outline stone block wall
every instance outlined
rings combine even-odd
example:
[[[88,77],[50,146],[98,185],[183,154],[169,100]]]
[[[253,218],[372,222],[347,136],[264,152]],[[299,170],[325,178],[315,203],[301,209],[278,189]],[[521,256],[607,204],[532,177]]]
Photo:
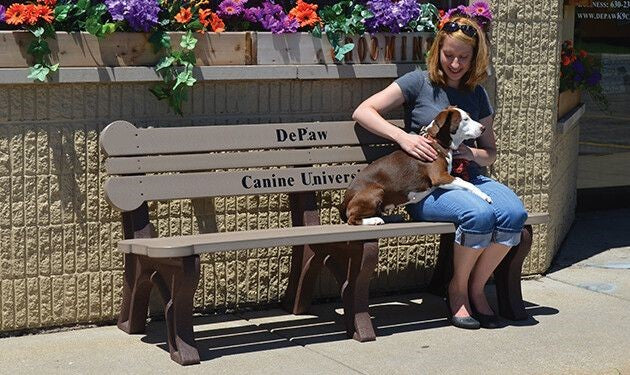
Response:
[[[492,176],[510,186],[523,200],[527,209],[533,212],[549,212],[550,223],[534,227],[534,245],[524,264],[524,273],[534,274],[543,272],[548,268],[559,244],[558,237],[563,239],[574,217],[567,213],[573,210],[570,197],[576,193],[561,195],[575,187],[575,174],[569,174],[565,163],[571,163],[571,159],[561,160],[560,154],[565,154],[565,150],[574,146],[567,143],[557,146],[564,141],[556,132],[556,124],[561,34],[563,24],[562,1],[531,1],[493,0],[490,5],[495,14],[492,31],[492,58],[496,81],[496,101],[495,128],[499,156],[490,170]]]

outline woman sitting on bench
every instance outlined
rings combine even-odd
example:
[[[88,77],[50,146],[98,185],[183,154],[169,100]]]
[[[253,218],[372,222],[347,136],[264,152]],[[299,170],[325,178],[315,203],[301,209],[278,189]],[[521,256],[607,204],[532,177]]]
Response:
[[[475,140],[462,145],[454,153],[453,171],[476,186],[492,198],[492,205],[466,190],[436,190],[419,203],[407,206],[410,216],[417,221],[447,221],[455,223],[457,228],[454,249],[454,274],[448,286],[447,305],[452,324],[458,327],[469,329],[498,327],[498,317],[490,306],[484,292],[485,283],[511,247],[521,242],[521,231],[527,217],[523,204],[513,191],[501,183],[482,175],[482,167],[490,165],[496,160],[496,146],[493,128],[493,111],[485,89],[479,84],[486,79],[489,60],[489,48],[485,32],[474,19],[456,15],[446,22],[439,31],[431,48],[426,71],[415,71],[402,76],[389,86],[361,103],[354,112],[353,119],[370,131],[397,142],[404,151],[423,161],[433,161],[437,154],[427,138],[418,135],[440,111],[449,105],[455,105],[469,113],[472,118],[485,126],[485,132]],[[384,120],[383,114],[404,104],[405,130],[401,129]]]

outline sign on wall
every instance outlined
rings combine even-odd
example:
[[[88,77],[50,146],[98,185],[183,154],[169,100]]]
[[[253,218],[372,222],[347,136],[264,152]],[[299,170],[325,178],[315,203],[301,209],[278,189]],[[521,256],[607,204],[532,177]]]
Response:
[[[601,1],[593,1],[589,6],[578,5],[576,9],[576,25],[575,29],[581,38],[601,38],[612,39],[617,42],[624,42],[628,44],[630,32],[630,0],[603,0]]]

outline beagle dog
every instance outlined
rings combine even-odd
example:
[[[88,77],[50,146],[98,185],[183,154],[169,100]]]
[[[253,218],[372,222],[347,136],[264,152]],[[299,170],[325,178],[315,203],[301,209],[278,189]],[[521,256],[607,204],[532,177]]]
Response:
[[[419,202],[437,188],[467,190],[492,204],[491,198],[471,183],[450,175],[452,164],[452,151],[457,149],[464,140],[478,138],[485,129],[483,125],[471,119],[465,111],[453,106],[449,106],[438,114],[425,130],[425,136],[434,140],[432,144],[438,155],[436,160],[429,162],[422,161],[399,149],[374,161],[358,174],[347,189],[340,211],[342,219],[352,225],[374,225],[383,224],[382,212],[396,207]]]

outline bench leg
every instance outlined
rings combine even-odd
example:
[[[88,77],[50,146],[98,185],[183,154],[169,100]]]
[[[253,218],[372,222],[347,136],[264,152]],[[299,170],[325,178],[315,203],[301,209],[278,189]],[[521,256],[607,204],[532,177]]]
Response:
[[[520,244],[513,247],[508,253],[496,269],[494,273],[498,300],[499,314],[503,317],[512,320],[524,320],[528,318],[522,297],[521,284],[521,274],[523,262],[531,248],[533,231],[531,225],[526,225],[522,231]]]
[[[429,292],[438,296],[446,297],[447,288],[453,274],[453,249],[455,238],[455,233],[446,233],[440,235],[440,243],[437,261],[432,278],[427,288]]]
[[[378,242],[374,241],[372,242],[363,242],[351,247],[352,252],[349,265],[348,278],[341,288],[341,293],[344,304],[344,312],[348,334],[359,342],[372,341],[376,339],[375,333],[369,312],[369,289],[370,279],[376,268],[378,261]]]
[[[129,334],[143,333],[145,330],[149,299],[152,284],[149,278],[153,271],[140,256],[133,254],[125,254],[123,296],[121,310],[117,324],[118,328]]]
[[[304,314],[311,304],[313,292],[316,280],[322,266],[324,259],[324,254],[320,252],[314,252],[308,244],[303,246],[295,246],[293,249],[292,261],[288,285],[282,303],[283,309],[294,314]]]
[[[193,303],[193,297],[199,280],[200,270],[200,263],[198,254],[186,257],[155,261],[158,265],[156,270],[151,279],[158,287],[165,303],[164,307],[169,350],[172,360],[182,365],[196,364],[200,362],[200,356],[194,338],[192,321]]]
[[[340,287],[340,292],[344,308],[344,317],[347,335],[360,342],[373,341],[376,337],[369,313],[369,283],[378,261],[378,242],[353,242],[349,244],[341,244],[333,247],[325,263],[335,277]]]

